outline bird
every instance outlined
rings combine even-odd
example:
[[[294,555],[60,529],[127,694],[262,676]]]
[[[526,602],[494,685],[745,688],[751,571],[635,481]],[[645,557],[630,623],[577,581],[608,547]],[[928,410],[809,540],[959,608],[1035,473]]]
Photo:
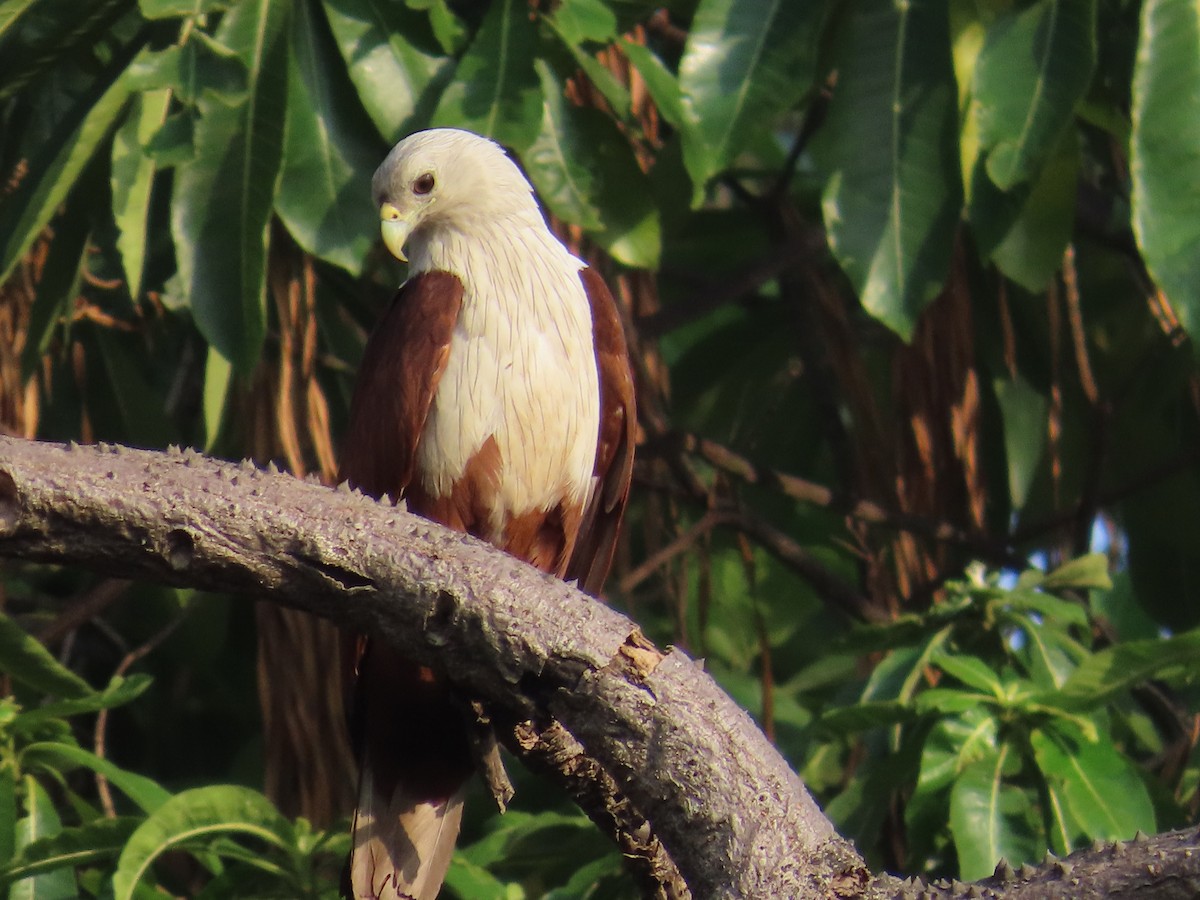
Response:
[[[484,540],[546,572],[577,583],[581,589],[597,596],[611,563],[630,488],[636,425],[634,381],[621,319],[605,280],[554,236],[525,173],[498,143],[464,129],[436,128],[413,133],[395,145],[373,176],[372,191],[385,247],[408,266],[408,274],[365,346],[344,436],[340,478],[370,495],[404,500],[409,511]],[[475,767],[464,722],[443,675],[373,638],[359,638],[350,643],[351,728],[360,763],[360,786],[344,890],[354,900],[435,900],[449,866],[462,816],[464,789]]]

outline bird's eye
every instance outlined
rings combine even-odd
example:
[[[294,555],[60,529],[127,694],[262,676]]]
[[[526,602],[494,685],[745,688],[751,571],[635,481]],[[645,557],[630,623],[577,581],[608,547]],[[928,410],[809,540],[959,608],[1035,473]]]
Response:
[[[435,184],[435,180],[432,173],[426,173],[417,178],[413,183],[412,188],[413,193],[417,195],[425,195],[430,193],[433,189]]]

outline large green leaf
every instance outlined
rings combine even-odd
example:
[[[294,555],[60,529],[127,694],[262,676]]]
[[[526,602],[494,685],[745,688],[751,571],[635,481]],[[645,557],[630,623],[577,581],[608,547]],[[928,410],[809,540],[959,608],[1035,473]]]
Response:
[[[1063,254],[1072,235],[1075,219],[1079,157],[1078,142],[1074,132],[1067,131],[1035,174],[1032,187],[1024,197],[1024,201],[1003,238],[991,253],[991,257],[1003,273],[1030,292],[1041,292],[1062,266]]]
[[[991,714],[977,705],[958,716],[940,719],[931,728],[921,748],[920,769],[916,784],[905,806],[905,818],[910,840],[928,847],[932,845],[938,832],[944,831],[947,822],[951,787],[961,771],[969,765],[994,753],[997,739],[997,721]]]
[[[151,190],[157,169],[154,159],[142,150],[165,120],[171,101],[171,90],[161,88],[140,94],[135,98],[129,119],[116,133],[113,143],[111,177],[113,216],[119,231],[117,243],[130,295],[135,299],[139,298],[149,236],[147,226],[149,214]]]
[[[494,0],[472,42],[458,63],[453,81],[444,92],[433,118],[435,125],[465,128],[490,137],[521,153],[537,138],[541,120],[542,99],[539,81],[534,68],[536,32],[526,3],[516,0]]]
[[[0,865],[7,866],[15,854],[16,846],[16,824],[18,820],[17,797],[17,782],[19,777],[12,765],[0,766]],[[5,726],[16,713],[15,705],[10,699],[3,707],[3,716],[0,720]]]
[[[596,181],[593,170],[579,157],[581,138],[576,107],[566,101],[553,74],[545,63],[539,62],[538,69],[543,82],[544,106],[541,128],[536,139],[522,156],[522,161],[537,190],[540,200],[555,217],[589,230],[598,230],[601,226],[600,213],[594,203]]]
[[[98,40],[120,17],[134,8],[136,0],[97,0],[84,4],[71,0],[35,0],[33,4],[19,3],[5,10],[12,18],[0,15],[0,102],[7,99],[66,57],[78,62],[80,56],[91,54]]]
[[[666,122],[677,128],[682,128],[686,118],[680,86],[676,77],[666,66],[661,59],[645,46],[628,40],[622,40],[620,47],[643,80],[647,90],[653,99],[658,112]]]
[[[213,786],[184,791],[172,798],[140,825],[122,851],[113,880],[113,889],[116,900],[132,900],[135,889],[157,857],[180,842],[225,834],[248,836],[277,847],[286,848],[293,842],[291,826],[264,796],[247,788],[232,786]]]
[[[48,872],[116,857],[141,820],[134,817],[118,817],[112,819],[104,818],[82,826],[64,829],[51,836],[40,838],[25,846],[15,858],[0,871],[0,884]]]
[[[20,727],[24,729],[51,718],[63,718],[117,707],[131,702],[141,696],[151,685],[154,679],[144,674],[136,674],[127,677],[115,676],[103,690],[81,697],[42,704],[22,711],[19,718]]]
[[[1063,686],[1059,696],[1052,696],[1051,703],[1066,708],[1087,709],[1102,704],[1115,694],[1155,677],[1174,671],[1193,672],[1200,663],[1200,630],[1160,640],[1128,641],[1105,649],[1089,657],[1072,673]]]
[[[1153,278],[1172,303],[1181,321],[1193,338],[1193,348],[1200,348],[1200,232],[1200,178],[1196,177],[1200,169],[1200,7],[1184,0],[1147,0],[1142,9],[1141,28],[1133,87],[1133,127],[1130,158],[1132,189],[1132,217],[1137,241]]]
[[[957,119],[944,4],[929,0],[897,4],[882,0],[862,0],[849,14],[837,53],[838,79],[824,131],[814,146],[830,176],[823,197],[823,211],[831,250],[855,286],[866,311],[905,338],[910,336],[921,310],[940,291],[946,278],[961,198],[956,136]]]
[[[65,114],[51,139],[35,153],[30,153],[30,170],[21,181],[18,189],[0,205],[0,283],[6,281],[17,263],[55,213],[98,148],[104,143],[124,109],[130,94],[130,84],[125,72],[137,47],[129,46],[96,79],[98,91],[80,98]]]
[[[322,4],[338,48],[343,55],[349,76],[357,89],[360,100],[380,133],[391,143],[427,122],[443,87],[453,71],[453,63],[434,48],[425,16],[402,3],[385,0],[328,0]],[[429,36],[425,44],[418,39],[421,35]]]
[[[1018,374],[1012,379],[997,379],[992,385],[1003,421],[1004,445],[1008,471],[1008,483],[1011,503],[1014,510],[1020,510],[1025,504],[1042,458],[1047,435],[1046,416],[1048,401]]]
[[[466,42],[467,32],[463,22],[457,17],[451,8],[449,0],[405,0],[405,4],[409,9],[425,11],[428,16],[430,25],[439,45],[447,55],[456,56]]]
[[[825,17],[826,4],[796,2],[792,0],[701,0],[691,24],[679,67],[685,126],[683,134],[685,160],[699,201],[709,178],[728,167],[753,133],[799,102],[813,84],[816,60],[816,41]]]
[[[979,138],[985,155],[988,175],[1003,190],[1035,177],[1072,119],[1074,108],[1087,89],[1095,62],[1095,0],[1042,0],[992,22],[975,68],[973,91],[978,117]]]
[[[542,123],[538,136],[522,157],[540,197],[552,213],[568,222],[581,226],[619,262],[635,267],[656,268],[661,248],[659,219],[648,180],[639,167],[627,140],[610,119],[597,110],[578,107],[566,101],[562,87],[547,64],[537,63],[545,95]]]
[[[3,0],[0,4],[0,39],[4,39],[7,33],[25,12],[29,10],[39,0]]]
[[[59,216],[51,222],[54,235],[37,289],[26,332],[26,344],[22,351],[21,364],[22,378],[27,379],[36,369],[75,298],[88,262],[88,245],[102,193],[94,168],[89,167],[69,196]]]
[[[149,778],[123,769],[111,762],[77,746],[53,742],[29,744],[21,753],[22,764],[27,768],[44,768],[60,771],[83,767],[102,775],[138,805],[144,812],[151,813],[163,806],[171,797],[170,793]]]
[[[291,70],[288,89],[287,132],[276,209],[293,237],[310,253],[358,274],[376,231],[377,215],[372,208],[369,177],[386,152],[360,105],[323,21],[313,15],[311,2],[297,3],[293,23]]]
[[[1088,741],[1078,734],[1065,734],[1061,726],[1050,730],[1036,730],[1031,736],[1036,762],[1046,779],[1058,785],[1072,818],[1089,838],[1107,840],[1129,839],[1139,830],[1148,834],[1156,833],[1157,829],[1153,804],[1137,767],[1106,740]]]
[[[199,16],[231,6],[235,0],[138,0],[139,7],[145,17],[151,19],[167,18],[179,16]]]
[[[553,10],[551,18],[555,26],[566,40],[572,44],[581,44],[587,41],[605,43],[612,41],[617,35],[617,22],[615,13],[610,6],[601,0],[563,0]]]
[[[28,686],[41,693],[66,698],[80,698],[92,696],[95,692],[84,680],[58,662],[40,642],[26,632],[10,618],[0,613],[0,671],[17,682]]]
[[[1032,799],[1025,791],[1005,782],[1005,770],[1011,750],[1007,744],[966,767],[952,786],[950,801],[950,826],[958,856],[961,877],[965,880],[976,880],[991,873],[1000,859],[1004,858],[1014,865],[1034,860],[1041,852],[1040,841],[1035,833]]]
[[[17,822],[16,847],[18,854],[34,843],[57,835],[61,830],[61,822],[51,800],[37,780],[28,776],[24,779],[26,816]],[[12,885],[8,894],[8,900],[73,900],[79,896],[72,873],[64,870],[58,870],[23,878]]]
[[[245,0],[224,18],[215,37],[236,52],[248,69],[250,90],[246,99],[230,106],[217,98],[202,94],[199,104],[201,115],[195,129],[195,158],[177,172],[172,209],[172,228],[179,268],[197,326],[212,346],[243,370],[249,370],[257,360],[266,330],[265,280],[268,231],[282,154],[287,87],[287,18],[291,4],[283,0]]]

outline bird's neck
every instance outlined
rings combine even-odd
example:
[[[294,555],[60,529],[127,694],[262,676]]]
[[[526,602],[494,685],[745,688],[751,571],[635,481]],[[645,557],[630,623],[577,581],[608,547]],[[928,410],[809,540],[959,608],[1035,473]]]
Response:
[[[410,273],[415,274],[427,271],[444,271],[465,278],[491,268],[494,260],[509,259],[542,260],[558,265],[581,267],[583,263],[570,254],[550,231],[535,209],[533,216],[524,215],[495,219],[475,219],[468,223],[450,223],[430,228],[416,240],[409,240]]]

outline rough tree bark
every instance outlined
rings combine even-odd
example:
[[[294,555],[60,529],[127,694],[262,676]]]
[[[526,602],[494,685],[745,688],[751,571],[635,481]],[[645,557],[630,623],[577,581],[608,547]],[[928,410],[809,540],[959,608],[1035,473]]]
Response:
[[[1200,837],[1188,831],[1102,848],[1014,873],[1003,865],[992,879],[975,885],[909,882],[870,873],[850,844],[838,836],[802,784],[753,723],[692,660],[678,650],[657,651],[628,619],[573,589],[475,540],[366,497],[238,464],[217,462],[190,451],[159,453],[116,447],[62,446],[0,437],[0,556],[75,565],[112,574],[222,591],[305,610],[349,628],[371,631],[442,671],[463,696],[481,701],[505,743],[532,767],[565,785],[588,814],[620,844],[649,896],[712,898],[1053,897],[1194,897],[1200,893]]]

